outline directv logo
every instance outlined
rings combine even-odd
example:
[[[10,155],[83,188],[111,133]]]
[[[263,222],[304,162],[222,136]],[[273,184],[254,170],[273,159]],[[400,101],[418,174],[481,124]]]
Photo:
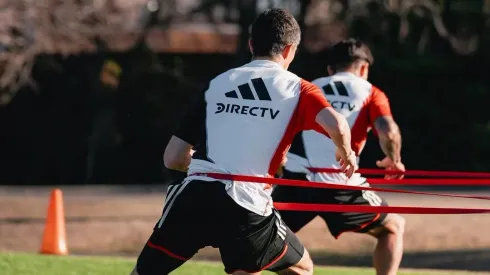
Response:
[[[228,113],[233,113],[237,114],[264,117],[268,114],[271,119],[275,119],[280,112],[279,110],[273,110],[272,108],[233,104],[217,103],[217,110],[214,114],[218,114],[223,112]],[[251,80],[253,86],[257,94],[258,100],[263,101],[271,101],[271,98],[263,80],[260,78],[256,78]],[[238,86],[238,90],[242,100],[257,100],[255,97],[249,84],[246,83]],[[236,90],[225,93],[226,98],[231,98],[240,99]]]
[[[273,110],[272,108],[261,107],[257,107],[244,105],[231,104],[217,103],[218,110],[214,113],[217,114],[224,112],[227,113],[234,113],[238,114],[245,115],[265,117],[267,113],[269,115],[271,119],[275,119],[279,113],[281,111],[277,110]]]

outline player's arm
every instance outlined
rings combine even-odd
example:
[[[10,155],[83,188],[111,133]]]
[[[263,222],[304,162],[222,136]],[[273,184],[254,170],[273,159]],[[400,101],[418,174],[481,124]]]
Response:
[[[171,138],[164,152],[164,165],[169,169],[186,172],[191,161],[191,158],[194,152],[193,148],[196,146],[201,138],[202,132],[205,128],[205,116],[206,108],[204,95],[204,91],[199,97],[198,101],[186,115],[178,130]]]
[[[284,169],[283,169],[286,164],[287,160],[287,156],[285,155],[282,160],[280,164],[278,169],[275,174],[275,177],[280,178],[282,178],[284,174]]]
[[[378,135],[379,143],[382,150],[385,155],[393,161],[393,163],[397,163],[401,162],[401,155],[402,139],[399,127],[395,121],[392,116],[382,116],[375,119],[374,124],[375,129]]]
[[[323,93],[318,87],[309,82],[302,80],[301,85],[302,94],[300,100],[300,111],[303,117],[302,118],[304,125],[304,130],[309,130],[311,129],[329,136],[337,147],[337,152],[342,169],[347,176],[351,177],[354,172],[357,168],[357,162],[355,154],[351,147],[351,137],[350,128],[344,116],[335,111],[328,102]]]
[[[354,154],[351,148],[351,134],[349,125],[344,116],[336,111],[331,107],[326,107],[321,110],[317,115],[315,121],[327,132],[334,143],[337,147],[338,152],[342,155],[346,156],[350,154]]]
[[[193,152],[193,146],[178,137],[174,135],[171,138],[165,150],[164,155],[164,163],[165,167],[169,169],[176,170],[184,172],[188,170],[188,167],[190,163]]]
[[[400,130],[391,113],[390,105],[388,99],[384,93],[375,87],[373,87],[372,98],[369,104],[369,116],[371,120],[371,125],[373,126],[375,135],[377,135],[379,142],[381,148],[386,157],[382,160],[376,162],[377,166],[382,168],[404,172],[405,168],[402,162],[401,157],[402,139]],[[403,175],[387,176],[384,178],[403,178]]]

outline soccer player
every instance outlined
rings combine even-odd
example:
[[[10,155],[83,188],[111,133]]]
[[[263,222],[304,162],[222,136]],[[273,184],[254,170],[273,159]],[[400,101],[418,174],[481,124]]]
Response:
[[[273,177],[291,144],[295,134],[303,130],[315,130],[330,136],[344,165],[343,170],[347,177],[351,177],[357,166],[354,152],[351,147],[350,131],[346,119],[332,108],[319,88],[286,70],[294,57],[300,38],[300,29],[295,19],[288,12],[278,9],[273,9],[261,13],[252,24],[249,45],[254,59],[249,63],[223,73],[213,79],[195,107],[188,113],[180,128],[170,140],[164,154],[164,162],[167,168],[188,172],[182,183],[169,186],[163,213],[137,260],[133,275],[163,275],[173,271],[189,259],[200,249],[206,246],[219,248],[225,269],[228,274],[259,274],[263,270],[268,270],[281,274],[313,274],[313,263],[303,245],[290,230],[273,207],[271,195],[272,187],[266,184],[215,179],[207,173],[236,174],[266,177]]]
[[[367,81],[369,68],[373,61],[373,57],[369,48],[361,41],[350,39],[340,42],[329,49],[329,65],[327,69],[330,76],[317,79],[312,82],[323,90],[331,105],[346,118],[351,128],[352,147],[358,157],[365,144],[368,133],[372,127],[379,140],[379,144],[386,157],[382,160],[377,162],[377,166],[396,171],[406,171],[400,157],[401,145],[401,135],[398,127],[392,116],[388,99],[383,92]],[[396,274],[402,257],[403,247],[404,219],[397,214],[365,213],[345,213],[285,211],[280,215],[293,232],[297,232],[317,216],[324,219],[332,235],[337,238],[344,232],[366,233],[377,238],[377,245],[374,252],[373,262],[378,275],[387,274]],[[304,131],[296,136],[287,155],[287,161],[282,170],[282,178],[304,180],[361,186],[370,186],[357,172],[349,179],[342,174],[326,173],[313,173],[307,168],[339,168],[335,155],[335,145],[327,138],[313,131]],[[350,191],[346,190],[298,188],[286,186],[277,186],[272,195],[275,202],[292,202],[378,206],[387,203],[373,191]],[[402,178],[396,175],[389,178]]]

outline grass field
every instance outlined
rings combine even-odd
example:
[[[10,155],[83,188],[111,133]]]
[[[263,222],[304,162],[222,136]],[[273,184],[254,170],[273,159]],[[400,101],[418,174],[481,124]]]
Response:
[[[0,269],[3,275],[118,275],[129,274],[133,266],[135,261],[123,258],[101,257],[85,257],[63,256],[61,257],[35,254],[13,253],[0,253]],[[202,262],[197,262],[193,261],[187,263],[171,274],[186,275],[203,275],[224,274],[223,268],[220,263]],[[316,267],[315,275],[371,275],[375,273],[370,269],[352,268],[336,268],[330,267],[320,268]],[[444,275],[448,274],[461,275],[485,274],[480,273],[441,271],[407,271],[399,272],[399,275]],[[272,274],[265,271],[264,274]]]

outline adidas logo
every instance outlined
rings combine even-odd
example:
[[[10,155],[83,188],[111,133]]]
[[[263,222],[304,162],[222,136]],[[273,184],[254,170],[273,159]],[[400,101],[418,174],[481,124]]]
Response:
[[[334,81],[333,83],[338,94],[338,96],[344,96],[348,97],[349,95],[347,90],[345,86],[342,82],[338,81]],[[337,95],[334,91],[331,83],[328,84],[322,87],[323,90],[326,95]]]
[[[256,78],[251,80],[253,86],[257,94],[259,100],[270,101],[271,101],[271,98],[269,93],[262,78]],[[238,90],[240,94],[242,99],[249,100],[255,100],[253,93],[249,84],[247,83],[238,86]],[[224,94],[228,98],[238,98],[238,96],[236,90],[233,90]]]
[[[271,119],[275,119],[281,111],[270,108],[253,106],[226,103],[217,103],[217,110],[214,114],[226,113],[243,115],[247,115],[257,117],[270,117]],[[257,100],[255,97],[249,84],[245,83],[238,86],[239,98],[237,91],[233,90],[225,93],[225,97],[230,98],[240,99],[247,100]],[[251,80],[253,86],[259,101],[271,101],[270,95],[262,78],[256,78]]]
[[[322,88],[324,92],[327,96],[332,96],[349,97],[349,94],[346,87],[345,86],[341,81],[334,81],[332,86],[332,83],[330,83],[322,87]],[[337,110],[344,109],[349,109],[347,110],[352,111],[354,110],[356,106],[355,105],[351,105],[351,101],[333,100],[329,100],[333,108]],[[336,89],[337,93],[335,93],[333,86],[335,86],[335,91]]]

